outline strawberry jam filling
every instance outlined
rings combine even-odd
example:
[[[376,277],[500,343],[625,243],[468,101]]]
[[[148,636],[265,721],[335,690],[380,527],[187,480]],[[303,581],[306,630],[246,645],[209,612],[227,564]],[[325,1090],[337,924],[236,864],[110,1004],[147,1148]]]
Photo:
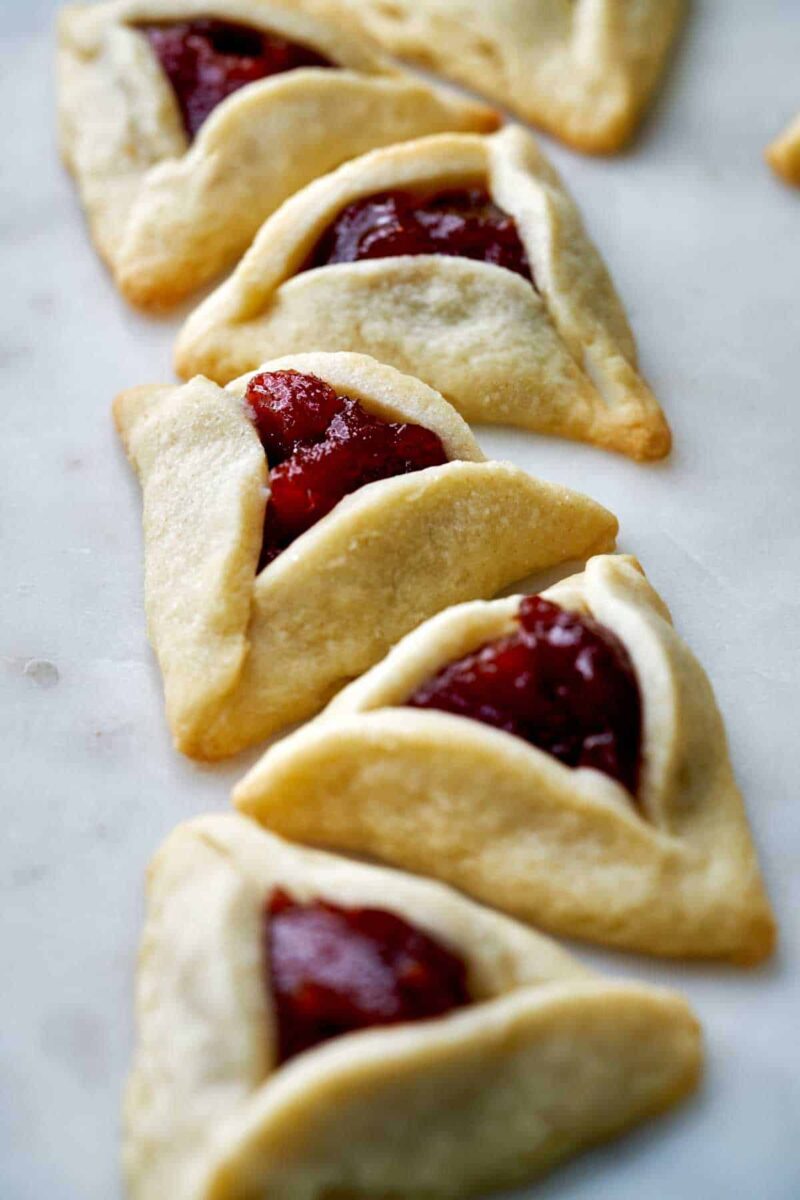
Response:
[[[258,29],[214,19],[140,25],[169,80],[179,105],[187,134],[193,138],[212,110],[228,96],[247,84],[274,75],[302,67],[330,67],[334,65],[311,48]]]
[[[483,188],[445,192],[426,199],[403,192],[390,192],[362,199],[346,207],[323,235],[311,257],[307,268],[397,256],[433,254],[467,258],[503,267],[534,283],[532,271],[514,220],[495,204]]]
[[[617,780],[635,797],[638,784],[641,728],[641,705],[637,679],[626,649],[612,632],[587,615],[566,611],[536,595],[523,599],[519,612],[519,631],[487,644],[442,669],[415,692],[406,703],[415,708],[436,709],[480,721],[526,740],[571,767],[591,767]]]
[[[296,539],[335,507],[344,497],[369,483],[443,464],[449,461],[441,441],[435,433],[418,425],[386,421],[365,410],[357,400],[336,393],[328,384],[313,376],[290,370],[257,374],[250,380],[245,399],[268,459],[270,496],[265,515],[264,534],[259,571]]]
[[[400,917],[381,909],[345,908],[318,900],[301,905],[281,890],[274,891],[266,904],[264,918],[265,953],[276,1016],[277,1056],[280,1063],[320,1043],[357,1030],[434,1018],[470,1003],[464,962],[447,948]]]

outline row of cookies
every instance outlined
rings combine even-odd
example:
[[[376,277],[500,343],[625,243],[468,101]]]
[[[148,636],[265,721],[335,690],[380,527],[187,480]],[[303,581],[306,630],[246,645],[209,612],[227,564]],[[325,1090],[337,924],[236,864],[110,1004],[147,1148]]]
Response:
[[[659,458],[669,450],[669,431],[658,404],[637,373],[634,340],[613,287],[572,201],[530,137],[512,126],[491,138],[482,133],[497,123],[493,111],[437,91],[390,68],[356,40],[293,8],[230,0],[215,9],[228,20],[189,19],[199,4],[116,2],[66,10],[62,23],[61,141],[66,160],[77,176],[96,242],[126,296],[140,303],[172,304],[231,264],[254,241],[235,273],[190,319],[177,345],[177,367],[185,378],[200,372],[223,383],[277,355],[327,349],[368,353],[432,384],[470,420],[485,420],[592,441],[640,458]],[[512,219],[528,273],[493,272],[474,250],[466,257],[432,258],[445,239],[417,239],[413,257],[395,258],[393,245],[362,238],[336,256],[320,257],[333,233],[361,206],[361,217],[384,226],[387,214],[369,210],[372,199],[408,195],[449,198],[457,216],[480,225],[485,206]],[[267,69],[277,29],[284,49],[280,73],[225,94],[242,76],[242,61]],[[261,63],[249,42],[234,55],[230,20],[260,21],[252,37],[264,43]],[[293,66],[286,46],[323,57],[328,66]],[[329,169],[369,148],[434,135],[367,155],[326,176]],[[429,229],[432,216],[424,211],[415,218]]]
[[[490,109],[431,86],[395,67],[340,22],[346,17],[395,51],[488,94],[582,150],[617,150],[633,130],[656,85],[679,24],[683,0],[640,0],[634,10],[616,0],[509,0],[501,6],[428,0],[427,5],[350,3],[346,0],[222,0],[108,0],[64,9],[59,24],[59,118],[61,152],[76,177],[98,249],[112,268],[120,289],[135,304],[163,308],[177,303],[236,261],[264,221],[294,191],[343,162],[376,147],[442,131],[484,132],[497,126],[498,116]],[[789,179],[797,179],[797,129],[793,125],[770,149],[770,161]],[[319,11],[336,18],[338,25],[319,18]]]
[[[617,520],[591,499],[484,458],[463,418],[495,421],[595,442],[642,459],[666,454],[670,431],[636,368],[635,347],[620,302],[571,200],[529,136],[514,127],[493,134],[494,114],[390,68],[355,34],[323,25],[313,4],[117,2],[66,11],[62,25],[62,144],[79,180],[96,239],[125,294],[140,304],[173,304],[248,250],[232,277],[190,317],[176,351],[184,387],[139,388],[118,398],[114,415],[144,493],[147,614],[177,747],[197,757],[220,758],[326,710],[270,751],[235,790],[242,817],[210,817],[175,831],[154,862],[138,984],[139,1043],[126,1104],[126,1171],[138,1200],[401,1195],[457,1196],[524,1181],[579,1148],[664,1108],[691,1090],[701,1065],[697,1023],[681,998],[654,988],[599,980],[547,940],[444,886],[552,931],[645,952],[756,961],[769,952],[775,932],[709,684],[634,560],[613,555]],[[579,5],[575,41],[602,69],[571,102],[571,120],[613,75],[614,51],[639,81],[601,136],[620,137],[652,86],[681,6],[661,5],[655,58],[647,67],[601,5]],[[525,575],[577,558],[590,559],[585,572],[534,600],[490,598]],[[276,834],[434,876],[439,884],[290,845]],[[546,116],[546,60],[531,77],[531,112],[576,139],[564,114]],[[518,721],[521,679],[541,716],[536,730]],[[400,5],[374,5],[375,20],[415,22]]]
[[[236,792],[244,810],[290,836],[336,844],[444,877],[524,918],[555,930],[647,952],[759,960],[771,947],[771,924],[711,687],[635,560],[613,554],[617,519],[590,498],[483,457],[467,426],[442,397],[418,381],[363,356],[321,353],[280,359],[223,390],[201,377],[182,387],[142,388],[118,397],[116,418],[144,491],[147,624],[164,676],[168,717],[178,749],[197,758],[227,757],[325,709],[321,717],[273,747]],[[615,782],[556,766],[563,729],[543,756],[483,728],[507,729],[504,705],[488,696],[424,705],[438,714],[411,711],[425,681],[520,629],[520,597],[484,602],[515,581],[570,560],[589,557],[587,570],[542,594],[553,607],[602,625],[636,679],[628,756],[638,767],[597,768]],[[300,406],[321,396],[354,402],[386,431],[419,429],[436,435],[444,461],[416,466],[406,455],[401,473],[361,483],[264,559],[274,520],[268,461],[260,438],[263,416],[299,397]],[[615,859],[638,861],[641,879],[613,901]],[[603,692],[592,698],[584,741],[606,730]],[[414,839],[414,829],[439,825],[437,838]],[[538,854],[548,859],[548,873],[537,881]],[[469,726],[437,714],[478,716]],[[494,825],[480,817],[489,794]],[[542,732],[519,736],[546,747]],[[490,663],[488,687],[498,675],[497,663]]]
[[[316,719],[271,747],[234,791],[241,817],[209,817],[176,830],[152,865],[137,993],[138,1045],[126,1102],[125,1166],[133,1197],[465,1195],[529,1180],[565,1156],[661,1110],[694,1088],[700,1069],[699,1030],[684,1000],[661,989],[599,980],[545,939],[492,908],[549,931],[647,953],[758,962],[773,948],[774,926],[710,685],[635,560],[605,552],[591,556],[584,572],[535,597],[451,602],[467,595],[489,596],[527,571],[613,547],[617,521],[590,499],[483,458],[461,418],[429,387],[365,356],[320,353],[279,359],[224,390],[207,380],[124,394],[116,415],[144,490],[148,621],[165,679],[170,721],[179,745],[194,756],[226,755],[328,705]],[[276,467],[266,489],[271,449],[331,401],[335,422],[363,411],[392,437],[418,430],[437,439],[445,460],[358,486],[286,546],[270,532]],[[280,838],[369,858],[434,878],[438,883],[296,847]]]
[[[162,307],[174,304],[237,260],[267,216],[304,184],[368,149],[442,131],[487,131],[499,123],[495,111],[429,85],[392,65],[350,27],[361,21],[392,50],[412,56],[514,107],[525,117],[586,148],[619,148],[653,91],[678,24],[682,0],[641,0],[630,14],[614,0],[509,0],[502,6],[436,4],[348,5],[344,0],[107,0],[64,8],[59,25],[59,112],[61,153],[77,178],[96,244],[125,295],[137,304]]]

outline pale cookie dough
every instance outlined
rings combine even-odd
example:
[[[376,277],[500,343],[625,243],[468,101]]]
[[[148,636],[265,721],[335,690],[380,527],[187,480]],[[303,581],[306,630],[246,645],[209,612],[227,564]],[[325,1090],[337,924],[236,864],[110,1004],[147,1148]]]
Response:
[[[532,572],[613,547],[618,522],[607,510],[581,494],[535,479],[510,464],[486,461],[465,423],[437,393],[418,381],[357,354],[307,354],[266,363],[262,370],[292,369],[313,374],[383,418],[422,424],[439,435],[452,462],[368,485],[350,495],[257,575],[268,486],[267,463],[260,441],[241,401],[247,380],[238,380],[226,391],[200,376],[185,386],[144,387],[119,396],[114,413],[127,452],[141,479],[144,500],[145,598],[150,636],[164,676],[168,720],[178,749],[201,758],[225,757],[319,711],[338,689],[380,659],[398,638],[450,603],[492,595]]]
[[[300,0],[304,8],[333,16],[343,16],[396,54],[480,92],[583,152],[608,153],[619,151],[635,131],[663,73],[686,7],[685,0]]]
[[[123,294],[135,304],[150,307],[172,306],[237,261],[263,222],[287,197],[321,174],[374,147],[446,130],[485,130],[497,127],[493,111],[431,86],[388,64],[357,36],[286,3],[255,0],[112,0],[106,3],[65,7],[59,18],[59,124],[62,155],[77,181],[94,240]],[[276,33],[315,49],[342,69],[301,68],[252,83],[219,103],[190,146],[170,82],[138,25],[210,16]]]
[[[667,610],[634,560],[622,555],[592,558],[584,572],[542,593],[551,602],[592,616],[621,639],[634,665],[642,698],[643,715],[641,779],[636,801],[618,782],[592,769],[572,769],[524,740],[468,718],[399,706],[442,666],[515,629],[520,597],[463,605],[441,614],[404,639],[380,664],[339,695],[318,720],[271,749],[235,789],[237,807],[277,832],[300,841],[361,853],[441,878],[482,900],[555,933],[657,955],[727,958],[742,963],[756,963],[771,952],[776,931],[739,792],[733,777],[722,721],[706,674],[672,626]]]
[[[526,1182],[588,1145],[604,1140],[677,1102],[695,1087],[701,1065],[700,1028],[686,1003],[673,992],[591,974],[551,942],[435,883],[290,846],[237,816],[211,816],[184,825],[171,835],[151,866],[137,986],[137,1048],[125,1103],[124,1160],[130,1200],[389,1200],[452,1200]],[[321,898],[339,906],[386,908],[448,946],[465,961],[474,1004],[433,1020],[348,1033],[276,1066],[275,1026],[262,933],[264,901],[276,886],[303,902]]]
[[[179,337],[175,363],[183,378],[200,372],[222,383],[258,365],[267,355],[316,349],[360,351],[415,375],[440,391],[469,421],[500,423],[587,441],[642,459],[662,458],[670,448],[670,431],[657,401],[638,372],[635,343],[617,293],[569,195],[530,135],[515,126],[493,135],[443,135],[373,152],[305,188],[268,220],[234,274],[192,314]],[[352,201],[390,190],[432,193],[475,185],[486,185],[494,201],[515,219],[538,286],[507,269],[465,258],[436,255],[403,256],[303,269],[321,234]]]
[[[800,114],[795,119],[786,129],[768,148],[766,154],[767,160],[775,172],[787,182],[796,186],[800,186]]]

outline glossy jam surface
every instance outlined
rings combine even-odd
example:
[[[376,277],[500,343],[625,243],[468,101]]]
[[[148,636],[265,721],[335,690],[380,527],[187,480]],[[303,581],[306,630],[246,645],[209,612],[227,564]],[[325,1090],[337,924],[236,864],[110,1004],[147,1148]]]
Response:
[[[374,196],[355,202],[342,211],[320,240],[308,264],[309,268],[385,257],[431,254],[464,257],[503,267],[533,282],[531,268],[513,218],[495,205],[485,190],[475,189],[444,193],[425,199],[401,192],[392,192]]]
[[[308,66],[329,67],[334,65],[310,48],[254,28],[213,19],[185,21],[140,26],[169,79],[176,96],[188,135],[193,138],[212,110],[228,96],[247,84],[273,75]]]
[[[447,456],[439,436],[422,426],[384,421],[365,410],[357,400],[338,394],[321,379],[291,371],[261,373],[251,379],[245,396],[267,456],[270,469],[270,497],[266,511],[260,570],[298,537],[334,508],[344,497],[369,483],[447,463]]]
[[[536,595],[524,598],[519,611],[520,631],[486,644],[473,653],[449,664],[416,691],[407,703],[412,707],[436,709],[478,720],[519,737],[548,752],[570,767],[593,767],[618,781],[635,797],[638,782],[641,732],[641,705],[637,679],[627,651],[613,633],[590,617],[564,610]]]
[[[278,1058],[280,1063],[330,1038],[366,1028],[434,1018],[470,1003],[464,962],[450,950],[393,913],[377,909],[339,907],[319,900],[302,905],[279,889],[269,897],[265,910],[265,946],[277,1022]]]

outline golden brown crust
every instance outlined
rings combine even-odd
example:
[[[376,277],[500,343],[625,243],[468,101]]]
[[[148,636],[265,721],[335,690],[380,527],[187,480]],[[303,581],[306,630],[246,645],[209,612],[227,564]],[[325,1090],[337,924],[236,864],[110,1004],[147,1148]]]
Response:
[[[402,641],[387,658],[341,694],[319,719],[268,751],[234,791],[238,808],[280,834],[303,841],[369,855],[442,879],[514,915],[554,932],[652,954],[724,958],[745,964],[759,962],[774,948],[775,925],[729,758],[722,721],[705,673],[672,628],[667,610],[631,559],[608,556],[591,559],[584,574],[551,588],[545,595],[563,606],[591,613],[621,639],[634,663],[643,699],[642,773],[637,804],[619,784],[594,770],[573,770],[522,740],[466,718],[400,707],[419,685],[447,663],[512,629],[519,598],[460,606],[436,617]]]
[[[374,152],[315,182],[290,200],[264,226],[234,274],[191,315],[178,340],[175,365],[184,378],[200,372],[220,382],[258,365],[265,354],[344,349],[365,353],[427,381],[471,421],[489,421],[592,442],[644,460],[663,457],[670,449],[670,430],[656,400],[637,370],[635,344],[618,295],[569,195],[529,134],[510,126],[494,136],[444,135]],[[498,267],[462,258],[437,256],[399,257],[301,270],[317,240],[347,203],[382,191],[447,188],[485,182],[497,203],[514,217],[534,271],[538,291],[518,275]]]
[[[768,148],[766,152],[767,161],[775,172],[786,182],[795,186],[800,186],[800,115],[798,115],[775,141]]]
[[[686,7],[684,0],[490,0],[312,0],[300,0],[305,9],[348,20],[352,27],[365,31],[393,53],[435,71],[486,96],[582,152],[604,154],[618,152],[633,135],[663,73]]]
[[[212,816],[183,825],[170,836],[151,867],[137,987],[137,1052],[126,1096],[124,1158],[131,1200],[318,1200],[333,1196],[364,1200],[386,1195],[451,1200],[530,1180],[563,1158],[623,1130],[678,1101],[695,1087],[701,1066],[700,1033],[695,1018],[681,997],[665,990],[596,977],[551,942],[437,884],[290,846],[236,816]],[[273,1012],[267,985],[269,965],[262,951],[261,916],[266,895],[278,885],[302,901],[321,897],[335,904],[386,908],[450,946],[466,962],[474,1004],[434,1020],[354,1033],[310,1050],[279,1068],[275,1064]]]
[[[173,305],[236,261],[263,222],[286,198],[315,177],[374,147],[445,130],[483,130],[496,128],[497,118],[489,109],[448,94],[391,67],[358,37],[277,0],[109,0],[105,3],[66,7],[59,18],[59,124],[62,155],[77,181],[97,248],[110,266],[122,293],[137,306],[163,308]],[[275,31],[313,47],[341,66],[338,70],[307,68],[273,76],[234,93],[217,107],[189,147],[173,92],[145,38],[136,29],[137,23],[211,15]]]
[[[318,711],[340,687],[378,660],[401,635],[435,612],[459,600],[491,595],[530,573],[613,546],[618,522],[605,509],[583,495],[534,479],[512,465],[486,461],[465,423],[439,395],[423,384],[360,355],[311,353],[266,364],[266,369],[291,368],[317,375],[382,416],[421,423],[437,432],[454,462],[369,485],[348,497],[256,577],[267,492],[267,466],[260,443],[240,401],[246,380],[237,380],[226,392],[201,377],[182,387],[140,389],[117,398],[114,411],[126,450],[140,477],[144,495],[145,593],[149,632],[164,674],[168,718],[177,746],[189,755],[222,758]]]

